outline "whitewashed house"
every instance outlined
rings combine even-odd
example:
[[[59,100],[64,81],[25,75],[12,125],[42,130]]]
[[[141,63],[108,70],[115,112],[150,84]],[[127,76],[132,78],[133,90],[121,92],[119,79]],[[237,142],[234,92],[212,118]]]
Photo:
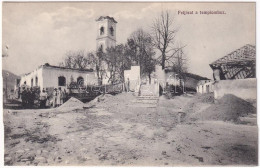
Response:
[[[214,81],[210,80],[200,80],[197,85],[197,89],[196,87],[197,93],[205,94],[203,93],[210,93],[214,92]]]
[[[67,89],[68,84],[70,84],[71,80],[81,85],[93,85],[97,84],[97,79],[96,74],[92,69],[84,70],[68,68],[64,67],[54,66],[47,64],[45,64],[38,67],[38,68],[31,72],[23,75],[21,76],[20,85],[20,86],[24,84],[26,81],[26,85],[30,87],[38,86],[42,89],[43,88],[57,88],[61,87],[63,89]]]

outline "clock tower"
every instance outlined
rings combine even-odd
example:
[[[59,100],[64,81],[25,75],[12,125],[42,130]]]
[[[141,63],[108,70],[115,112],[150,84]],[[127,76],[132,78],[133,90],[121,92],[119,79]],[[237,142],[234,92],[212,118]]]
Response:
[[[106,52],[106,48],[112,47],[116,46],[116,25],[117,23],[113,17],[105,16],[101,16],[96,20],[98,29],[96,42],[97,50],[101,50],[104,52]]]

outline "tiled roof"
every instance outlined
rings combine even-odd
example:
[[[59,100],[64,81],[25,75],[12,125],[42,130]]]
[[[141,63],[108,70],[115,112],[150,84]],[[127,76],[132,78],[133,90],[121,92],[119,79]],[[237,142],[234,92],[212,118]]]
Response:
[[[234,51],[219,59],[210,64],[211,67],[217,66],[222,64],[226,64],[240,62],[255,61],[256,59],[256,51],[255,46],[248,44]]]

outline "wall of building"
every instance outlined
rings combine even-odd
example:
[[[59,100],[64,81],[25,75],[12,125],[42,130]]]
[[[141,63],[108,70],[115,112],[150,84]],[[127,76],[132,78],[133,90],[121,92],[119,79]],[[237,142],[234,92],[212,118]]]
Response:
[[[248,78],[246,79],[227,80],[223,80],[217,81],[214,85],[214,95],[215,99],[219,99],[220,98],[226,94],[232,94],[243,99],[255,99],[256,101],[257,95],[257,82],[256,78]]]
[[[42,70],[42,68],[37,68],[37,69],[30,73],[26,75],[21,76],[20,85],[24,84],[25,81],[26,83],[26,85],[30,86],[28,87],[38,86],[42,88],[43,86]],[[38,79],[38,84],[36,84],[36,76]],[[33,78],[33,84],[32,86],[31,81]]]
[[[99,45],[103,45],[103,50],[105,53],[106,48],[111,47],[116,45],[116,23],[108,19],[104,19],[97,22],[97,49],[101,46]],[[104,27],[104,34],[100,35],[100,28],[103,27]],[[110,33],[110,28],[113,27],[114,31],[114,35],[112,36]]]
[[[62,76],[66,78],[66,87],[71,81],[71,77],[75,80],[73,81],[77,81],[77,78],[82,77],[83,79],[84,85],[93,85],[93,84],[97,85],[97,78],[95,74],[95,72],[77,71],[78,70],[63,69],[48,67],[43,67],[43,71],[42,75],[43,79],[43,86],[44,88],[49,87],[53,87],[57,88],[59,87],[66,88],[62,86],[58,86],[58,77]]]
[[[129,70],[125,70],[124,73],[124,80],[127,81],[128,81],[128,77],[129,78],[130,84],[130,90],[135,90],[139,88],[137,88],[140,84],[140,66],[131,66],[131,69]]]
[[[203,80],[205,81],[200,81],[198,85],[197,86],[196,91],[197,89],[197,93],[202,93],[200,94],[206,93],[210,93],[214,92],[214,88],[213,81],[207,80]]]

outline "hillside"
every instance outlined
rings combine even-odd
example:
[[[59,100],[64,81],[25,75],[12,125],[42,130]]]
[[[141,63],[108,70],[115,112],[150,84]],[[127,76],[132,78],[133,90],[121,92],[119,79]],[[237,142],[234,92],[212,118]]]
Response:
[[[6,86],[6,78],[7,74],[9,74],[7,78],[7,84],[8,90],[13,89],[14,89],[15,83],[17,78],[21,78],[20,77],[11,72],[6,70],[2,70],[3,83],[3,87],[5,90]]]

